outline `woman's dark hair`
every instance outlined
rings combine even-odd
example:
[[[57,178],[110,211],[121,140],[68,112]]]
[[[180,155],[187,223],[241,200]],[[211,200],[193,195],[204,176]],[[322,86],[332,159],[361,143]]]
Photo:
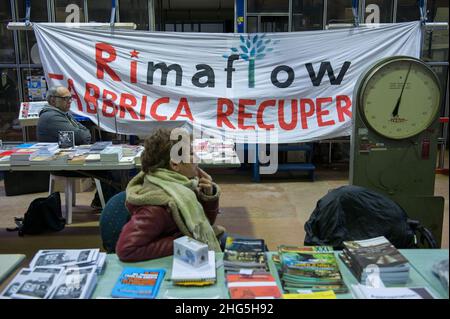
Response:
[[[145,173],[153,172],[158,168],[170,168],[170,155],[171,149],[179,140],[170,140],[171,130],[166,128],[161,128],[156,130],[153,134],[145,139],[144,146],[145,148],[141,156],[141,160],[142,170]]]

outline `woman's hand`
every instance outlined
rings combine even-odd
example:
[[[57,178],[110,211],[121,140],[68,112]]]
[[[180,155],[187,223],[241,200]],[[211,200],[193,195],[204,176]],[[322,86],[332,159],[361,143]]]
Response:
[[[213,195],[213,182],[211,176],[204,171],[200,168],[197,168],[198,176],[199,180],[199,184],[198,184],[200,191],[201,191],[206,195]]]

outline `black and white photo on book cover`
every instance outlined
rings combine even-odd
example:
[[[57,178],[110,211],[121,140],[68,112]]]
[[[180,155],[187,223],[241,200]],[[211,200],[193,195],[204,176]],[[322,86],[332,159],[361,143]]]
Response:
[[[75,146],[75,144],[74,131],[59,131],[58,134],[58,142],[59,148],[71,148]]]
[[[59,267],[36,267],[27,275],[25,280],[11,297],[21,299],[45,299],[49,297],[53,289],[56,282],[63,271],[63,268]]]
[[[95,286],[96,282],[96,269],[95,265],[90,267],[81,267],[83,268],[74,267],[65,269],[61,276],[60,276],[50,297],[50,299],[85,299],[89,298]]]
[[[12,298],[12,297],[18,290],[27,279],[29,274],[32,272],[32,269],[23,268],[16,276],[0,294],[0,298]]]
[[[46,266],[63,266],[74,265],[87,264],[92,262],[97,261],[99,253],[99,249],[85,249],[83,250],[40,250],[35,256],[31,262],[29,267]]]

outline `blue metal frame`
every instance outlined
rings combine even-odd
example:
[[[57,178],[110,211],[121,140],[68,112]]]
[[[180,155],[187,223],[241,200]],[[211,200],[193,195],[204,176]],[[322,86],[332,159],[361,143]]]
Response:
[[[244,0],[235,0],[235,16],[236,22],[235,20],[236,28],[236,32],[239,33],[245,33],[245,5],[246,1]]]
[[[425,5],[426,7],[425,0],[419,0],[418,2],[420,14],[420,18],[422,23],[425,23],[427,19],[426,14],[426,10]]]
[[[354,18],[354,24],[357,28],[359,25],[359,0],[352,0],[352,10]]]
[[[115,21],[116,11],[116,0],[111,0],[111,11],[110,22],[111,26],[113,25]]]
[[[30,23],[31,5],[31,0],[26,0],[26,11],[25,24],[28,26]]]

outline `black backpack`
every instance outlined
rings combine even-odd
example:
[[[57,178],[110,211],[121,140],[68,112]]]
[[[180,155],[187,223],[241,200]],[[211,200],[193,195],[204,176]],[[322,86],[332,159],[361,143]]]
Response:
[[[365,188],[351,185],[340,187],[331,191],[319,200],[315,209],[305,224],[305,235],[304,245],[332,246],[336,249],[344,249],[343,241],[367,239],[384,235],[396,248],[416,248],[420,247],[439,248],[431,232],[418,221],[409,218],[403,208],[386,196]]]
[[[18,231],[19,236],[22,236],[26,234],[32,235],[50,232],[61,231],[65,226],[66,220],[62,217],[61,206],[60,192],[56,192],[45,198],[37,198],[31,202],[28,209],[23,218],[15,218],[15,222],[17,226],[15,229],[6,229],[9,231]]]

